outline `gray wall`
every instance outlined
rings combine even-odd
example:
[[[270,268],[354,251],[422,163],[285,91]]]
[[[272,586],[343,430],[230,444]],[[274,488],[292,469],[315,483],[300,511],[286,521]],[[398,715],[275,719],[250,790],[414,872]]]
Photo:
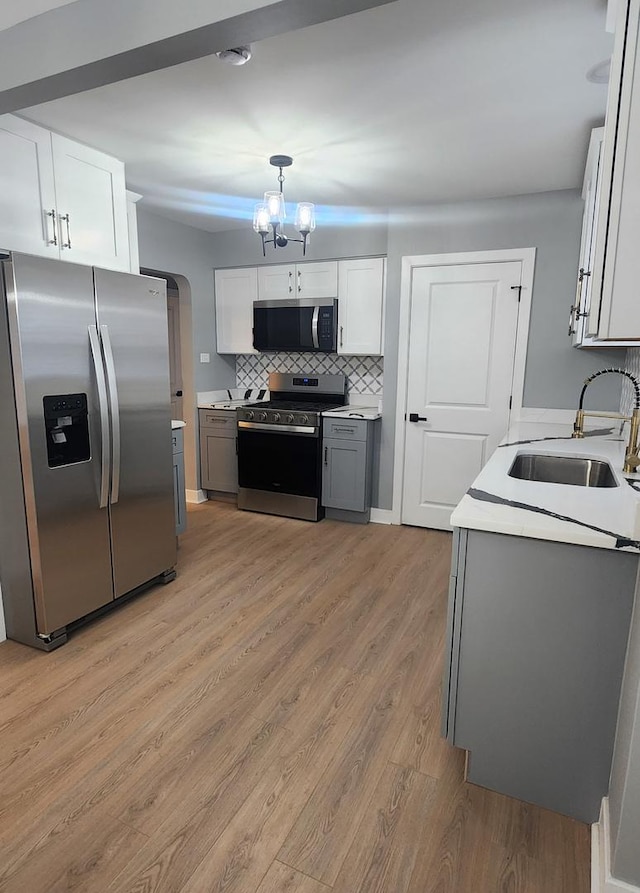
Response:
[[[211,258],[211,234],[184,225],[145,211],[138,206],[138,222],[140,267],[171,274],[177,279],[180,290],[181,324],[189,314],[183,310],[186,301],[192,320],[190,336],[193,350],[193,377],[187,373],[183,377],[183,415],[187,426],[185,430],[185,463],[186,485],[189,490],[197,490],[200,486],[199,442],[197,424],[196,391],[235,387],[235,358],[216,354],[213,264]],[[201,352],[210,353],[211,363],[202,365],[198,360]],[[183,346],[183,369],[190,360]],[[189,284],[187,289],[183,288],[184,280]],[[184,346],[184,334],[181,330],[181,340]]]
[[[636,588],[636,601],[632,621],[621,697],[609,795],[610,821],[611,873],[614,877],[640,887],[640,658],[640,583]]]
[[[360,225],[356,227],[346,227],[318,228],[311,236],[306,256],[302,258],[301,244],[293,243],[282,249],[274,250],[272,246],[267,246],[267,255],[263,256],[259,237],[254,232],[249,223],[245,228],[211,235],[213,267],[231,267],[294,263],[301,260],[309,261],[348,257],[383,255],[387,253],[387,225]]]
[[[622,351],[582,351],[572,348],[566,335],[570,306],[574,297],[583,208],[579,192],[570,190],[507,198],[424,206],[392,219],[389,226],[383,430],[382,435],[378,505],[382,508],[391,508],[394,443],[395,395],[397,383],[400,286],[402,256],[510,248],[536,247],[537,251],[524,398],[525,407],[574,408],[584,378],[596,369],[625,361]],[[593,384],[592,407],[618,409],[621,383],[612,377]]]
[[[193,345],[195,364],[195,391],[235,387],[235,358],[227,356],[219,356],[216,351],[214,288],[213,269],[216,265],[213,259],[212,234],[170,220],[139,208],[138,219],[140,263],[142,267],[184,276],[189,282],[191,293],[193,328]],[[210,353],[211,360],[210,364],[201,364],[198,359],[201,352]]]

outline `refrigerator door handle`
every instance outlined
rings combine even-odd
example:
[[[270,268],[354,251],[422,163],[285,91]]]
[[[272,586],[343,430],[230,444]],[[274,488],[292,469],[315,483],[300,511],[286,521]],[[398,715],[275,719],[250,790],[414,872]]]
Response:
[[[101,469],[99,507],[106,508],[108,503],[109,485],[110,455],[109,420],[106,382],[98,334],[96,325],[89,325],[88,330],[92,360],[95,374],[98,397],[100,416],[101,446]]]
[[[101,324],[100,329],[105,359],[111,416],[112,442],[112,461],[111,494],[110,501],[112,505],[117,503],[119,498],[121,442],[120,433],[120,416],[117,384],[115,366],[108,326]]]

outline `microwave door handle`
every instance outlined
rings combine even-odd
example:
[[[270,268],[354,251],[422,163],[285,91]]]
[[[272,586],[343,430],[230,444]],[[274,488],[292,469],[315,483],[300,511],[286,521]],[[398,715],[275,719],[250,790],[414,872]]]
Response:
[[[318,323],[319,319],[320,307],[316,306],[313,311],[312,322],[312,341],[314,349],[319,349]]]

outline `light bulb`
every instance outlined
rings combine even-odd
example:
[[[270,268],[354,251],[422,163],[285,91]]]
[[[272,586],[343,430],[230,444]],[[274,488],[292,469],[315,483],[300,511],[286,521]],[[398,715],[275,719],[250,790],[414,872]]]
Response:
[[[283,193],[279,191],[269,191],[264,193],[264,203],[267,205],[271,221],[272,222],[277,222],[284,223],[286,212]]]
[[[261,234],[265,234],[269,232],[270,220],[269,208],[264,202],[260,202],[255,205],[253,220],[253,227],[255,232]]]
[[[302,202],[297,204],[295,226],[299,232],[308,234],[314,231],[316,227],[314,204],[309,202]]]

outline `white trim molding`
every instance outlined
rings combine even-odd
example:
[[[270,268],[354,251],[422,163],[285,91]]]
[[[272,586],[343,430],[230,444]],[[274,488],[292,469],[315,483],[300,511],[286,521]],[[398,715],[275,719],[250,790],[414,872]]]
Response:
[[[527,248],[469,252],[433,255],[403,256],[402,264],[399,324],[395,438],[394,455],[392,523],[401,525],[405,437],[405,420],[409,366],[409,344],[411,289],[414,268],[490,263],[517,262],[522,263],[520,302],[518,317],[513,371],[511,419],[521,417],[535,264],[536,248]]]
[[[186,499],[187,503],[198,504],[202,503],[207,502],[207,496],[205,492],[201,489],[197,490],[186,489]]]
[[[640,887],[635,886],[613,878],[610,869],[610,832],[608,798],[603,798],[599,822],[592,825],[591,848],[591,893],[640,893]]]
[[[370,514],[370,521],[373,523],[388,525],[399,523],[394,520],[394,515],[392,510],[381,509],[377,508],[372,508]]]

